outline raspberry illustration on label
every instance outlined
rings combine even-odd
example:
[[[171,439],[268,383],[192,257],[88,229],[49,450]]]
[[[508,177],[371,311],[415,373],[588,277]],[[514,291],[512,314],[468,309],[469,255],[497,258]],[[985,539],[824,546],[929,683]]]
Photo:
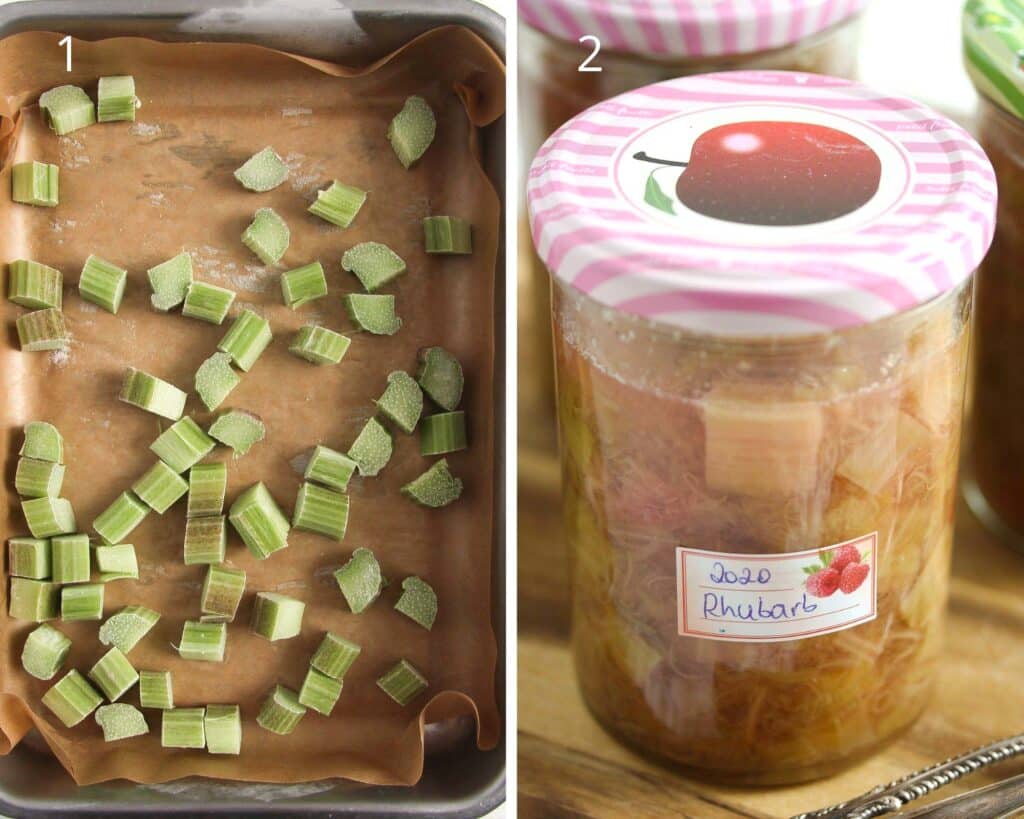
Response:
[[[826,568],[816,572],[809,577],[806,582],[806,586],[808,593],[816,597],[830,597],[840,586],[841,574],[834,569]]]
[[[697,213],[720,220],[753,225],[780,226],[806,225],[829,221],[846,215],[866,205],[878,191],[881,177],[881,161],[873,149],[862,140],[839,129],[818,124],[790,121],[746,121],[714,126],[696,138],[687,161],[655,158],[640,150],[632,155],[634,160],[681,169],[673,187],[678,203]],[[648,176],[644,198],[647,203],[668,213],[675,213],[675,205],[659,183],[661,167]]]
[[[845,594],[851,594],[860,588],[870,572],[870,567],[865,564],[851,564],[845,568],[841,575],[839,585],[840,590]]]
[[[832,550],[821,552],[818,562],[803,567],[804,573],[808,575],[805,584],[806,592],[815,597],[826,598],[839,591],[845,594],[852,594],[860,588],[870,573],[870,566],[865,561],[868,557],[867,553],[862,555],[854,544],[846,543]]]

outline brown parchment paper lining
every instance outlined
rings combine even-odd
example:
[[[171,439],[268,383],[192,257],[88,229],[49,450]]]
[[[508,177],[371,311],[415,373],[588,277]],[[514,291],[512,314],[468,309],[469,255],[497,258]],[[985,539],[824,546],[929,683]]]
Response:
[[[370,415],[392,369],[414,371],[419,347],[441,344],[459,357],[468,376],[463,403],[470,425],[471,447],[448,458],[467,486],[460,501],[443,510],[423,510],[399,495],[399,487],[430,465],[418,452],[418,436],[396,435],[394,458],[378,478],[352,480],[348,533],[343,543],[293,530],[288,549],[257,562],[232,531],[227,561],[248,571],[247,592],[230,632],[224,664],[182,661],[174,651],[184,620],[197,618],[204,567],[182,565],[184,504],[151,516],[130,536],[140,559],[140,580],[107,584],[105,613],[139,602],[161,611],[162,621],[129,655],[136,668],[172,670],[176,704],[239,703],[243,713],[243,752],[238,758],[160,749],[160,713],[148,710],[149,736],[107,745],[92,718],[68,730],[39,702],[50,683],[34,680],[19,667],[22,645],[33,625],[6,617],[6,583],[0,623],[0,752],[9,752],[33,726],[79,784],[121,778],[150,783],[192,775],[283,784],[338,776],[376,784],[414,784],[423,772],[423,724],[466,714],[476,717],[478,746],[493,748],[499,735],[490,593],[494,474],[494,295],[500,202],[481,167],[477,129],[495,120],[504,109],[503,66],[484,42],[462,27],[432,30],[368,69],[356,71],[251,45],[167,44],[132,37],[74,43],[74,72],[67,75],[55,45],[61,34],[25,33],[0,41],[1,259],[32,258],[65,272],[65,313],[73,341],[67,353],[19,353],[13,322],[22,310],[3,299],[4,342],[0,348],[0,468],[0,535],[26,533],[12,482],[23,423],[37,418],[55,423],[65,436],[68,465],[63,495],[72,501],[82,530],[155,460],[147,448],[167,422],[115,400],[122,372],[132,364],[191,391],[195,371],[228,328],[150,310],[145,269],[185,249],[193,254],[196,278],[238,291],[232,315],[249,306],[270,319],[276,339],[223,405],[255,411],[267,422],[268,438],[236,461],[221,447],[214,456],[229,463],[228,504],[244,488],[262,479],[288,515],[293,509],[305,452],[319,442],[344,451]],[[286,352],[291,335],[306,321],[349,332],[340,297],[360,287],[339,265],[344,249],[367,239],[387,242],[407,261],[409,273],[384,292],[395,292],[404,327],[392,338],[357,333],[341,366],[315,368]],[[291,736],[277,737],[255,725],[259,705],[276,682],[298,690],[313,652],[327,628],[346,635],[364,647],[330,719],[310,712]],[[75,82],[93,93],[98,76],[133,73],[143,105],[135,123],[98,124],[59,139],[41,123],[35,100],[47,87]],[[384,135],[390,118],[413,92],[425,96],[438,116],[437,139],[411,172],[401,167]],[[363,616],[348,612],[331,574],[359,545],[374,549],[391,584]],[[252,598],[259,590],[276,590],[307,601],[301,636],[272,644],[247,631]],[[77,295],[78,272],[90,252],[129,268],[128,294],[117,317],[84,303]],[[9,201],[11,163],[31,158],[61,165],[60,205],[55,210],[16,205]],[[278,268],[264,268],[239,240],[257,207],[273,206],[291,227],[291,245]],[[305,212],[316,191],[335,178],[368,190],[369,198],[351,229],[336,229]],[[462,215],[475,224],[472,257],[426,256],[420,219],[430,213]],[[290,179],[274,191],[259,195],[242,190],[230,172],[265,144],[272,145],[291,167]],[[330,295],[293,312],[281,305],[279,272],[317,259],[325,265]],[[374,680],[401,656],[420,668],[432,683],[426,695],[404,710],[382,695]],[[427,578],[439,594],[440,616],[429,633],[393,610],[404,576]],[[95,623],[57,623],[75,642],[66,666],[86,672],[103,652]],[[187,409],[204,426],[212,417],[192,393]],[[121,700],[138,704],[136,688]]]

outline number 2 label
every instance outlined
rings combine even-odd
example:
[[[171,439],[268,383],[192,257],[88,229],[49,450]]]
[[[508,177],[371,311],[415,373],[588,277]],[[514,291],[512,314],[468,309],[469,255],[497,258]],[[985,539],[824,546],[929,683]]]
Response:
[[[582,73],[591,72],[600,72],[603,70],[601,66],[591,65],[601,51],[601,41],[597,36],[591,35],[584,35],[579,38],[578,42],[591,44],[594,48],[591,52],[578,67],[578,71]]]

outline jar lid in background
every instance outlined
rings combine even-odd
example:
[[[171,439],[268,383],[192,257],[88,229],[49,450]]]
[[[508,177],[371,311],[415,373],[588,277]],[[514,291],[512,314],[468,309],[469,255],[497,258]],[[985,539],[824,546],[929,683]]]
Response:
[[[1024,3],[1019,0],[968,0],[963,13],[963,36],[965,65],[977,89],[1016,117],[1024,118]]]
[[[870,323],[925,303],[969,278],[989,247],[994,229],[996,184],[989,158],[962,127],[912,100],[890,97],[849,81],[796,72],[742,71],[686,77],[648,86],[595,105],[561,127],[540,149],[529,171],[527,198],[534,244],[551,273],[605,306],[689,330],[723,336],[804,335]]]
[[[584,35],[598,36],[605,48],[651,58],[708,58],[760,52],[789,46],[848,19],[862,10],[868,0],[519,0],[520,17],[530,27],[556,38],[576,42]]]

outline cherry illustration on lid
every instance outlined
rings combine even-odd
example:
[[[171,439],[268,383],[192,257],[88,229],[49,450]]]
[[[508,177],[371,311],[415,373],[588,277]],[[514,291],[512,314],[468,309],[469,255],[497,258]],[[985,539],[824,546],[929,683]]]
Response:
[[[817,124],[788,121],[746,121],[717,126],[706,131],[695,140],[688,162],[655,158],[640,150],[632,158],[666,167],[682,168],[675,185],[676,199],[686,208],[712,218],[751,225],[790,226],[814,224],[842,217],[867,204],[878,190],[882,164],[873,149],[858,138],[837,129]],[[656,177],[661,167],[648,176],[645,202],[668,213],[674,213],[674,202],[661,190]]]

